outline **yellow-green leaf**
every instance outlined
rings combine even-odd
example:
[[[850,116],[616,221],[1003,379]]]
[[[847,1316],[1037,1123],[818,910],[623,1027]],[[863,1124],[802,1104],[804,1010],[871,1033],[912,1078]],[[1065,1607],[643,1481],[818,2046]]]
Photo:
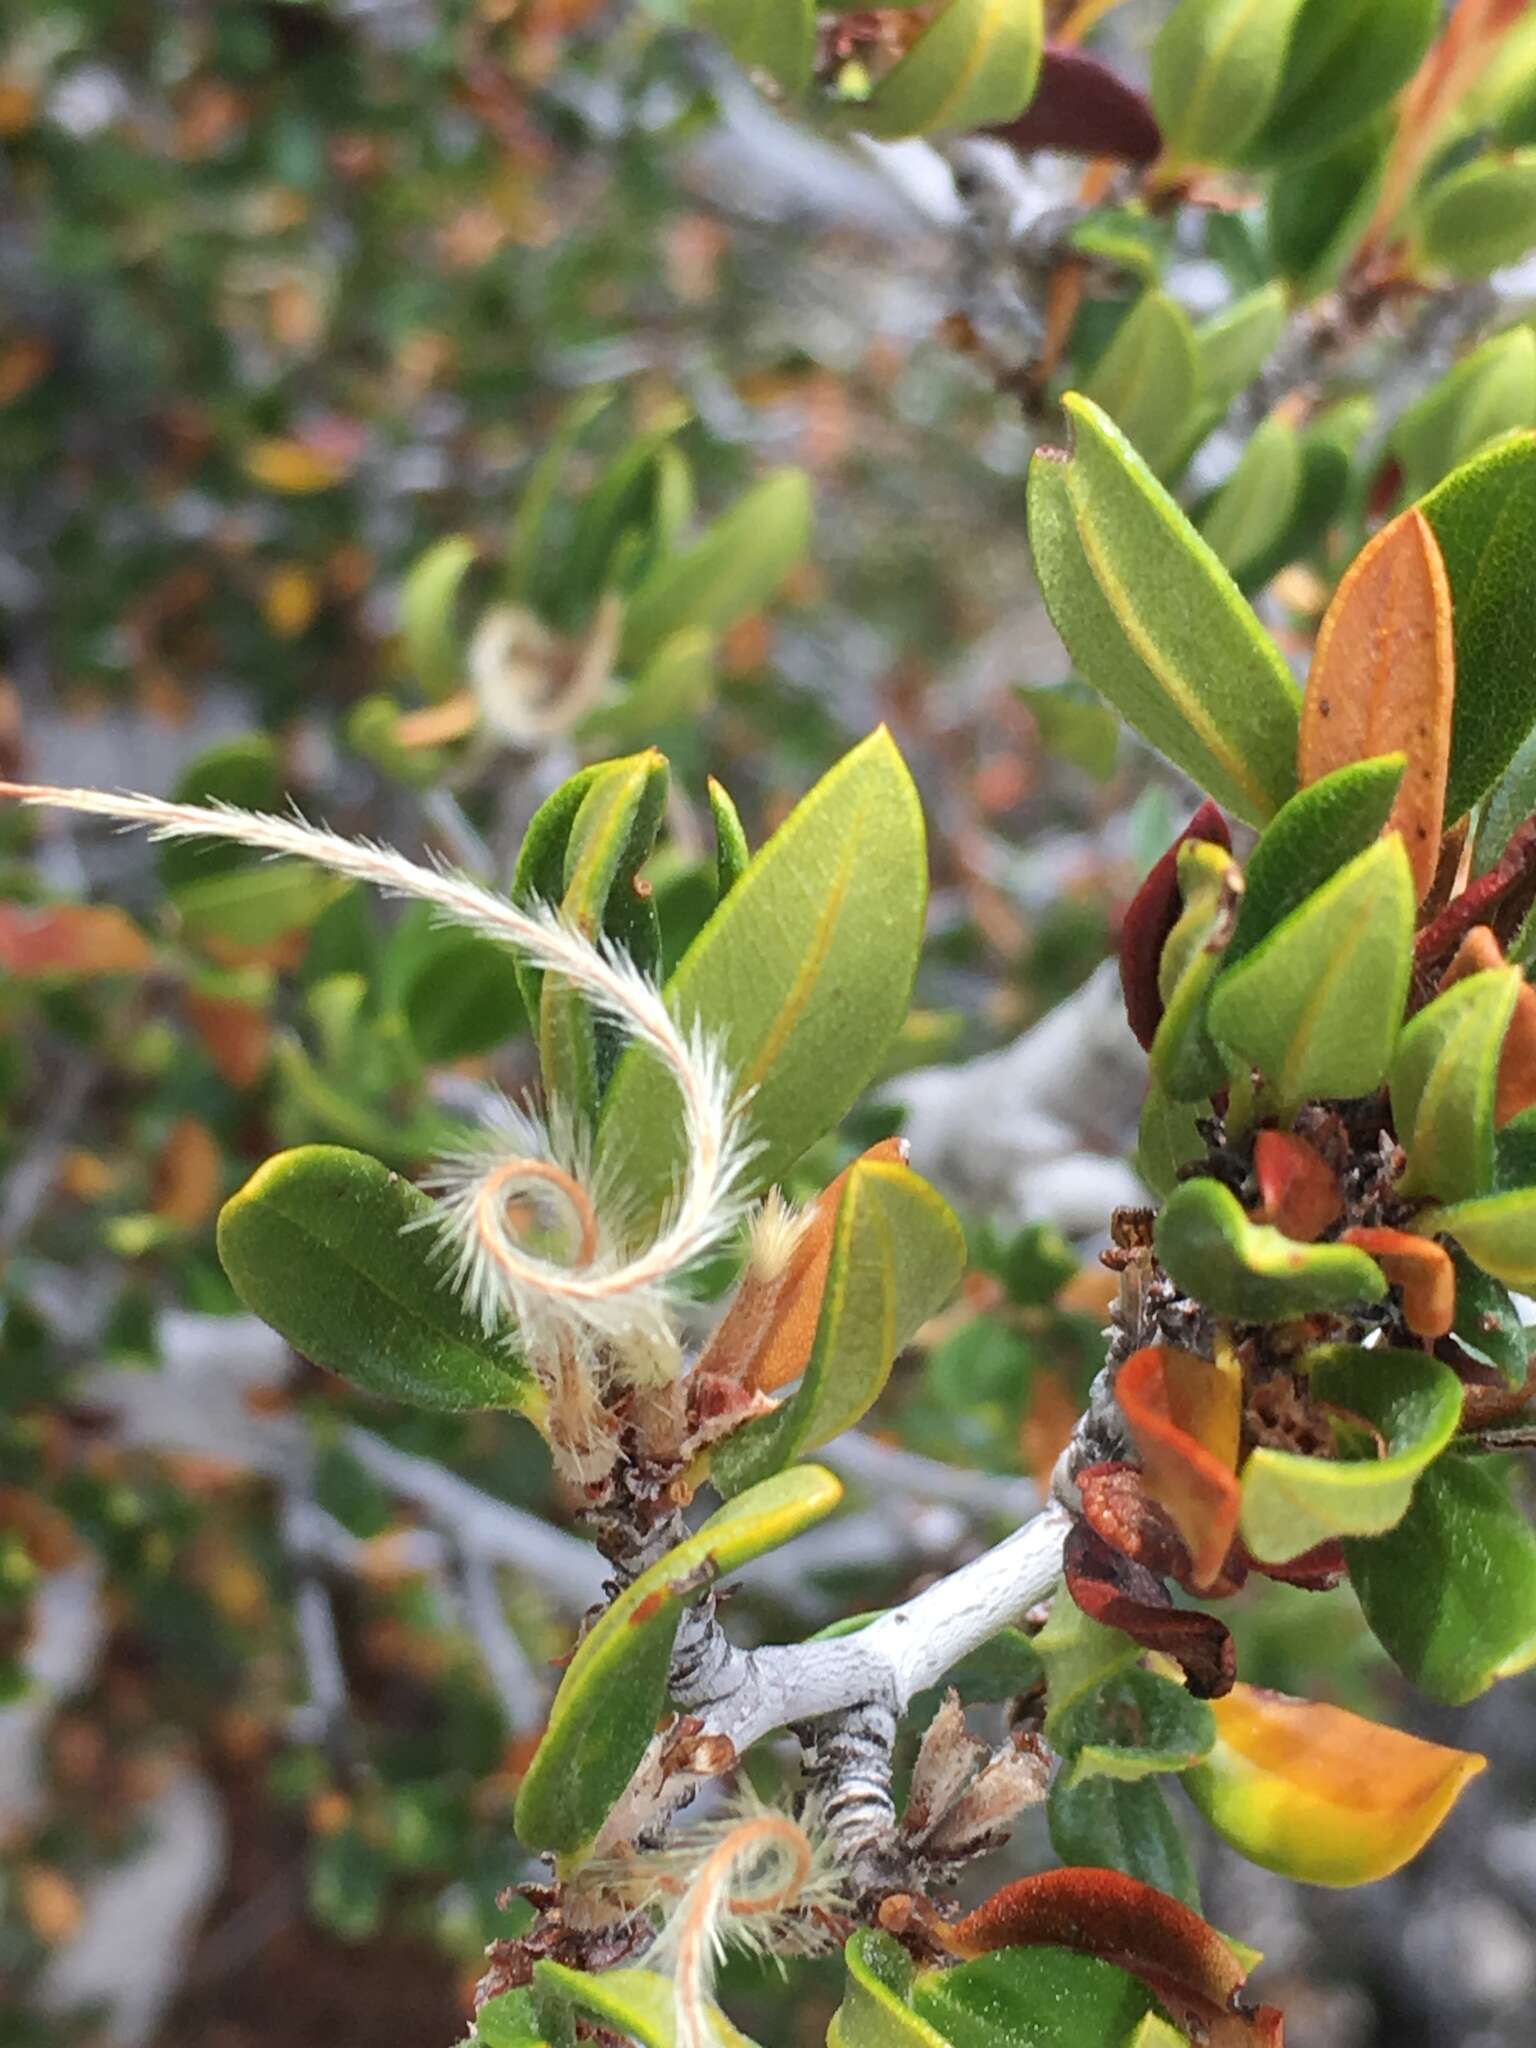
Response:
[[[1156,1248],[1161,1262],[1182,1290],[1217,1315],[1253,1322],[1288,1320],[1307,1315],[1359,1307],[1383,1299],[1388,1287],[1380,1268],[1362,1252],[1346,1245],[1301,1243],[1268,1226],[1252,1223],[1231,1191],[1216,1180],[1200,1177],[1179,1184],[1166,1203],[1156,1225]]]
[[[1494,1180],[1494,1105],[1502,1047],[1523,979],[1519,967],[1487,969],[1459,980],[1416,1015],[1404,1029],[1391,1070],[1391,1098],[1397,1137],[1407,1152],[1407,1168],[1398,1185],[1403,1195],[1431,1195],[1445,1202],[1487,1193]]]
[[[845,1998],[827,2028],[827,2048],[950,2048],[943,2035],[912,2010],[909,2001],[916,1970],[908,1954],[892,1936],[877,1929],[858,1929],[845,1946]]]
[[[551,2003],[564,2010],[568,2031],[572,2014],[608,2033],[636,2043],[642,2048],[677,2048],[674,1980],[669,1976],[639,1967],[593,1972],[571,1968],[545,1958],[534,1965],[534,1983],[540,2004]],[[754,2048],[715,2005],[706,2009],[708,2036],[716,2048]]]
[[[476,558],[476,544],[465,535],[453,535],[436,542],[413,563],[401,586],[399,615],[402,653],[411,678],[426,696],[437,702],[447,697],[462,685],[465,677],[465,648],[456,613],[460,589]]]
[[[950,130],[970,129],[1011,120],[1027,106],[1036,86],[1044,38],[1042,0],[949,0],[851,118],[854,126],[884,139]]]
[[[643,1756],[664,1705],[674,1641],[686,1602],[721,1575],[780,1545],[830,1512],[842,1496],[840,1481],[821,1467],[801,1466],[767,1479],[729,1503],[620,1592],[581,1641],[562,1678],[546,1732],[524,1778],[516,1804],[516,1833],[526,1847],[574,1862],[588,1849]]]
[[[1146,290],[1123,320],[1087,382],[1084,395],[1114,422],[1151,470],[1160,477],[1171,472],[1190,449],[1190,422],[1202,395],[1200,350],[1189,317],[1179,303],[1158,289]]]
[[[1536,244],[1536,148],[1525,148],[1468,162],[1433,184],[1418,206],[1417,225],[1420,246],[1428,263],[1456,278],[1476,279],[1523,258]]]
[[[685,628],[701,628],[717,633],[759,609],[772,596],[810,545],[811,488],[805,472],[787,467],[771,473],[743,495],[688,548],[664,558],[630,597],[625,614],[619,661],[629,671],[642,667],[665,642]]]
[[[1426,1210],[1417,1217],[1415,1227],[1424,1233],[1451,1235],[1478,1266],[1509,1287],[1528,1291],[1536,1286],[1536,1187],[1521,1187]]]
[[[1291,29],[1303,0],[1180,0],[1158,32],[1151,56],[1151,99],[1171,157],[1177,162],[1217,164],[1234,162],[1265,121],[1279,91]]]

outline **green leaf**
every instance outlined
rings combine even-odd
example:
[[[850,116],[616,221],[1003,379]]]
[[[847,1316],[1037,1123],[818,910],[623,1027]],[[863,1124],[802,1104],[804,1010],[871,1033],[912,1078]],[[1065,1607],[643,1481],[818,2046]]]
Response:
[[[909,1998],[916,1971],[907,1953],[891,1935],[877,1929],[859,1929],[849,1940],[844,1950],[846,1971],[844,1999],[828,2026],[826,2048],[948,2048],[945,2038],[911,2009]]]
[[[1207,404],[1223,410],[1258,375],[1271,356],[1284,331],[1288,312],[1286,294],[1282,285],[1274,281],[1248,293],[1200,325],[1195,336],[1200,363],[1201,385]]]
[[[1074,1700],[1054,1721],[1052,1744],[1069,1762],[1064,1775],[1069,1787],[1100,1776],[1130,1781],[1187,1768],[1210,1750],[1217,1732],[1209,1705],[1189,1694],[1182,1685],[1137,1666],[1113,1674],[1091,1692]]]
[[[672,634],[656,648],[627,689],[613,700],[600,706],[581,722],[580,735],[583,739],[600,737],[604,745],[640,745],[653,740],[668,728],[696,720],[709,706],[715,688],[717,636],[705,627],[689,627]]]
[[[1269,242],[1276,267],[1302,301],[1313,299],[1332,287],[1365,235],[1379,195],[1393,123],[1385,119],[1360,127],[1305,164],[1289,167],[1273,182],[1268,211]]]
[[[719,36],[743,68],[764,70],[786,94],[797,96],[806,90],[811,80],[815,56],[816,0],[690,0],[689,13],[694,24]]]
[[[1159,290],[1149,289],[1142,294],[1118,328],[1087,382],[1084,395],[1116,424],[1154,474],[1162,476],[1176,467],[1190,447],[1190,421],[1202,397],[1200,350],[1189,317],[1178,303]]]
[[[1488,1192],[1494,1181],[1494,1103],[1502,1045],[1523,979],[1518,966],[1485,970],[1462,978],[1415,1015],[1402,1034],[1391,1072],[1391,1100],[1397,1136],[1407,1153],[1407,1167],[1398,1184],[1402,1195],[1433,1195],[1451,1201]]]
[[[1370,1628],[1411,1681],[1432,1697],[1459,1705],[1485,1692],[1498,1679],[1525,1670],[1536,1660],[1536,1536],[1509,1498],[1507,1481],[1487,1462],[1455,1455],[1440,1460],[1421,1480],[1405,1518],[1387,1534],[1346,1544],[1349,1575]]]
[[[1520,433],[1495,444],[1455,471],[1421,502],[1440,545],[1453,600],[1456,700],[1445,816],[1450,823],[1471,807],[1501,773],[1536,724],[1536,581],[1528,572],[1536,547],[1536,435]]]
[[[770,473],[734,503],[690,548],[665,558],[632,595],[626,609],[620,653],[620,664],[630,670],[641,666],[673,635],[690,626],[718,633],[761,608],[809,548],[812,498],[805,472],[785,468]]]
[[[1449,1234],[1485,1272],[1508,1286],[1526,1292],[1536,1286],[1536,1187],[1522,1187],[1426,1210],[1416,1218],[1415,1227],[1421,1234]]]
[[[563,847],[561,910],[567,922],[590,939],[603,934],[639,964],[649,968],[660,956],[660,928],[651,894],[638,886],[638,872],[653,850],[666,802],[670,774],[664,757],[653,749],[623,760],[601,764],[586,786]],[[621,1036],[612,1021],[594,1018],[585,998],[559,976],[543,975],[539,985],[537,1016],[541,1074],[546,1097],[565,1106],[590,1125],[617,1056]]]
[[[1479,811],[1474,847],[1473,873],[1482,875],[1495,865],[1504,852],[1515,830],[1536,812],[1536,729],[1522,742],[1504,772],[1487,795]]]
[[[534,1965],[534,1986],[539,2003],[566,2009],[607,2032],[638,2043],[640,2048],[677,2048],[674,1983],[672,1977],[641,1968],[616,1968],[595,1974],[545,1959]],[[714,2006],[707,2011],[707,2028],[716,2048],[753,2048],[753,2044]]]
[[[1244,152],[1246,163],[1290,166],[1331,148],[1335,142],[1386,107],[1413,74],[1439,25],[1439,0],[1307,0],[1294,22],[1279,88],[1261,130]]]
[[[1151,97],[1171,158],[1196,165],[1234,163],[1265,122],[1280,87],[1291,29],[1303,0],[1179,0],[1157,35],[1151,54]]]
[[[1530,1339],[1509,1292],[1453,1245],[1451,1253],[1456,1275],[1456,1303],[1453,1333],[1464,1345],[1496,1366],[1511,1386],[1523,1386],[1529,1367]]]
[[[576,1862],[590,1846],[643,1756],[664,1706],[674,1640],[686,1603],[706,1585],[791,1538],[829,1513],[841,1497],[841,1483],[820,1466],[800,1466],[762,1482],[717,1511],[704,1525],[645,1571],[616,1597],[581,1641],[564,1673],[546,1731],[519,1789],[515,1818],[518,1837],[526,1848]]]
[[[1077,1701],[1092,1694],[1101,1684],[1137,1660],[1141,1652],[1133,1640],[1122,1631],[1099,1624],[1082,1611],[1064,1588],[1053,1602],[1045,1625],[1034,1639],[1035,1649],[1045,1670],[1049,1708],[1045,1724],[1046,1737],[1054,1744],[1056,1729]]]
[[[1495,1186],[1504,1190],[1536,1185],[1536,1107],[1520,1112],[1506,1122],[1495,1134]]]
[[[1317,1400],[1341,1414],[1339,1453],[1335,1458],[1310,1457],[1262,1446],[1252,1451],[1242,1470],[1241,1535],[1255,1557],[1263,1562],[1283,1562],[1339,1535],[1374,1535],[1391,1528],[1406,1513],[1417,1479],[1448,1444],[1460,1421],[1462,1384],[1448,1368],[1422,1352],[1334,1345],[1309,1354],[1309,1389]],[[1376,1438],[1352,1422],[1363,1417],[1385,1442],[1385,1452],[1378,1457]]]
[[[490,1052],[527,1026],[515,956],[505,947],[475,933],[436,922],[429,906],[415,906],[397,925],[386,950],[384,968],[418,1056],[428,1063],[454,1061]]]
[[[285,935],[311,926],[347,885],[306,861],[272,861],[249,849],[225,842],[198,840],[165,843],[156,849],[156,867],[186,935],[224,947],[263,948]],[[189,764],[173,789],[173,799],[185,803],[221,803],[259,810],[279,809],[285,797],[275,742],[265,735],[247,735],[206,750]]]
[[[948,130],[966,130],[1009,121],[1023,111],[1035,91],[1044,39],[1042,0],[950,0],[862,104],[849,115],[853,126],[883,140]]]
[[[1136,1162],[1137,1173],[1152,1194],[1165,1200],[1179,1183],[1179,1168],[1204,1156],[1207,1146],[1195,1123],[1201,1112],[1194,1103],[1177,1103],[1154,1083],[1149,1088],[1140,1118]]]
[[[1047,1808],[1052,1844],[1064,1865],[1116,1869],[1182,1901],[1194,1911],[1201,1910],[1198,1885],[1190,1850],[1161,1786],[1145,1779],[1138,1781],[1101,1776],[1070,1784],[1067,1772],[1059,1772],[1051,1788]]]
[[[1326,544],[1329,531],[1344,509],[1350,486],[1353,451],[1375,410],[1368,399],[1348,399],[1323,412],[1304,430],[1301,441],[1302,479],[1289,526],[1265,558],[1246,567],[1242,583],[1246,589],[1259,589],[1291,561]]]
[[[1188,2038],[1162,2016],[1154,2011],[1145,2015],[1125,2042],[1124,2048],[1188,2048]]]
[[[1251,823],[1264,823],[1294,790],[1299,698],[1294,678],[1221,564],[1114,425],[1090,401],[1069,393],[1063,404],[1076,426],[1071,456],[1042,450],[1031,464],[1028,501],[1031,540],[1046,605],[1080,672],[1138,731],[1223,804]]]
[[[669,444],[690,417],[686,406],[676,403],[664,406],[656,419],[621,451],[583,501],[578,520],[559,567],[559,596],[553,609],[562,617],[578,618],[611,583],[615,555],[630,534],[652,527],[662,455],[673,452]],[[641,531],[641,545],[654,548],[654,533]]]
[[[1200,524],[1207,543],[1240,583],[1253,566],[1264,561],[1287,530],[1300,493],[1303,473],[1301,442],[1297,431],[1285,418],[1272,414],[1257,427],[1233,472],[1217,494]]]
[[[923,927],[927,864],[921,807],[905,766],[884,728],[854,749],[821,780],[753,859],[688,951],[666,989],[674,1014],[717,1038],[740,1091],[752,1090],[745,1122],[762,1147],[750,1169],[758,1186],[772,1182],[844,1114],[878,1067],[907,1009]],[[680,1162],[681,1125],[673,1084],[646,1053],[632,1049],[622,1058],[605,1100],[599,1147],[641,1214],[664,1203]]]
[[[434,1207],[418,1190],[369,1156],[332,1146],[309,1146],[276,1154],[221,1209],[217,1235],[219,1256],[240,1300],[305,1357],[374,1395],[435,1409],[518,1408],[538,1419],[544,1403],[532,1376],[510,1348],[512,1329],[487,1335],[450,1292],[433,1236],[422,1224]]]
[[[1527,255],[1536,241],[1536,149],[1525,148],[1468,162],[1431,185],[1417,208],[1417,233],[1421,251],[1429,263],[1455,278],[1478,279]]]
[[[486,2001],[476,2013],[470,2039],[482,2048],[549,2048],[538,2018],[532,1991],[525,1989],[516,1989],[498,1995]]]
[[[1236,870],[1226,849],[1208,842],[1191,841],[1179,849],[1178,874],[1185,907],[1163,947],[1159,968],[1159,987],[1165,1006],[1148,1055],[1153,1082],[1174,1102],[1196,1101],[1211,1094],[1228,1081],[1227,1065],[1206,1028],[1209,993],[1222,966],[1222,950],[1231,927]]]
[[[285,797],[276,743],[266,734],[248,734],[215,746],[198,755],[188,764],[172,789],[173,801],[184,803],[220,803],[267,812],[281,807]],[[204,882],[215,876],[259,870],[263,864],[261,855],[233,843],[203,839],[166,841],[155,847],[155,864],[162,886],[174,899],[185,886]],[[281,868],[293,869],[297,864],[282,863]]]
[[[1422,495],[1491,441],[1512,430],[1536,427],[1536,334],[1522,324],[1490,339],[1464,358],[1401,415],[1392,433],[1391,447],[1403,469],[1407,497]]]
[[[707,794],[715,833],[717,902],[722,901],[745,872],[751,860],[750,846],[735,803],[722,785],[711,776],[707,782]]]
[[[465,648],[456,613],[461,587],[478,554],[474,542],[465,535],[453,535],[434,543],[413,563],[402,583],[399,604],[399,628],[404,662],[423,695],[440,702],[459,688],[465,679]]]
[[[710,1474],[723,1494],[734,1494],[857,1423],[883,1390],[895,1357],[917,1329],[953,1295],[965,1271],[966,1247],[958,1219],[934,1189],[902,1165],[863,1158],[852,1167],[842,1195],[814,1347],[798,1389],[771,1414],[749,1424],[716,1448]]]
[[[1180,1289],[1217,1315],[1248,1322],[1283,1321],[1318,1313],[1348,1310],[1384,1299],[1387,1289],[1386,1277],[1365,1253],[1344,1244],[1300,1244],[1268,1226],[1252,1223],[1231,1191],[1219,1182],[1203,1177],[1181,1183],[1167,1200],[1156,1227],[1156,1254]]]
[[[1223,957],[1229,969],[1242,959],[1345,865],[1372,845],[1385,828],[1406,767],[1406,756],[1398,753],[1348,765],[1318,779],[1289,799],[1261,834],[1246,864],[1244,893],[1235,931]]]
[[[509,533],[506,561],[506,597],[510,602],[531,604],[538,611],[543,596],[544,532],[548,515],[574,449],[596,418],[606,409],[614,394],[603,386],[584,393],[565,409],[553,435],[532,469],[523,488]]]
[[[1153,2005],[1149,1993],[1134,1979],[1108,1962],[1060,1948],[1005,1948],[957,1968],[919,1973],[914,1985],[913,2006],[955,2048],[1089,2048],[1121,2040]]]
[[[1239,964],[1224,971],[1210,999],[1208,1019],[1211,1032],[1261,1069],[1280,1106],[1293,1106],[1311,1097],[1355,1097],[1379,1086],[1394,1052],[1408,990],[1416,900],[1413,879],[1402,838],[1394,832],[1374,842],[1275,926]]]

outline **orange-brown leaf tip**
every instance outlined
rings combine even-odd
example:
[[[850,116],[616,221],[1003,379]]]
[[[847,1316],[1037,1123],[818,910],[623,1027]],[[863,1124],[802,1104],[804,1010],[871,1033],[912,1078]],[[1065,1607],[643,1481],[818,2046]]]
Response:
[[[1234,1365],[1220,1365],[1174,1347],[1156,1346],[1139,1349],[1119,1368],[1115,1393],[1141,1457],[1148,1493],[1168,1513],[1191,1552],[1193,1585],[1209,1587],[1219,1575],[1235,1533],[1242,1494],[1235,1475],[1241,1408],[1241,1377]]]
[[[1311,1243],[1343,1213],[1343,1197],[1336,1175],[1310,1143],[1292,1133],[1265,1128],[1257,1134],[1254,1147],[1254,1168],[1261,1200],[1257,1218],[1295,1239]]]
[[[1432,1239],[1388,1227],[1356,1227],[1341,1233],[1340,1241],[1357,1247],[1376,1260],[1391,1283],[1401,1290],[1404,1319],[1412,1333],[1431,1340],[1448,1334],[1455,1319],[1456,1283],[1454,1264],[1444,1247]]]

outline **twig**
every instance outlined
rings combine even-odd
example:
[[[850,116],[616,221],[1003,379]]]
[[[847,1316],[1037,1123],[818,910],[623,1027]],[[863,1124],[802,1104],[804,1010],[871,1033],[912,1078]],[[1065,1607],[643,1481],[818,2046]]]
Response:
[[[498,1696],[509,1732],[522,1737],[541,1730],[548,1715],[549,1691],[508,1622],[495,1581],[494,1566],[483,1554],[468,1548],[462,1554],[459,1581],[465,1615]]]

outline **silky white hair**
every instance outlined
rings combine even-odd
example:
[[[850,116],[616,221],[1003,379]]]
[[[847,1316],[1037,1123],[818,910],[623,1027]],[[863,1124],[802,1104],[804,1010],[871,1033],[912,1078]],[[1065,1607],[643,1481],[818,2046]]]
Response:
[[[553,1104],[547,1118],[508,1102],[495,1112],[481,1143],[440,1165],[431,1183],[442,1193],[436,1213],[458,1291],[490,1332],[510,1312],[534,1363],[541,1338],[634,1361],[642,1376],[653,1377],[679,1356],[670,1311],[677,1278],[727,1238],[745,1211],[744,1171],[752,1153],[727,1063],[704,1029],[679,1025],[654,982],[607,940],[594,944],[546,905],[519,906],[446,865],[419,865],[380,843],[349,839],[303,820],[245,811],[230,805],[177,803],[129,793],[0,782],[0,795],[110,819],[159,839],[208,838],[247,846],[276,858],[299,858],[389,894],[428,902],[444,920],[503,943],[539,970],[559,975],[661,1061],[679,1091],[685,1165],[679,1184],[650,1241],[631,1249],[620,1191],[611,1173],[593,1178],[590,1134],[579,1128],[567,1105]],[[555,1213],[575,1239],[577,1255],[570,1263],[535,1254],[520,1243],[507,1212],[513,1200]]]

